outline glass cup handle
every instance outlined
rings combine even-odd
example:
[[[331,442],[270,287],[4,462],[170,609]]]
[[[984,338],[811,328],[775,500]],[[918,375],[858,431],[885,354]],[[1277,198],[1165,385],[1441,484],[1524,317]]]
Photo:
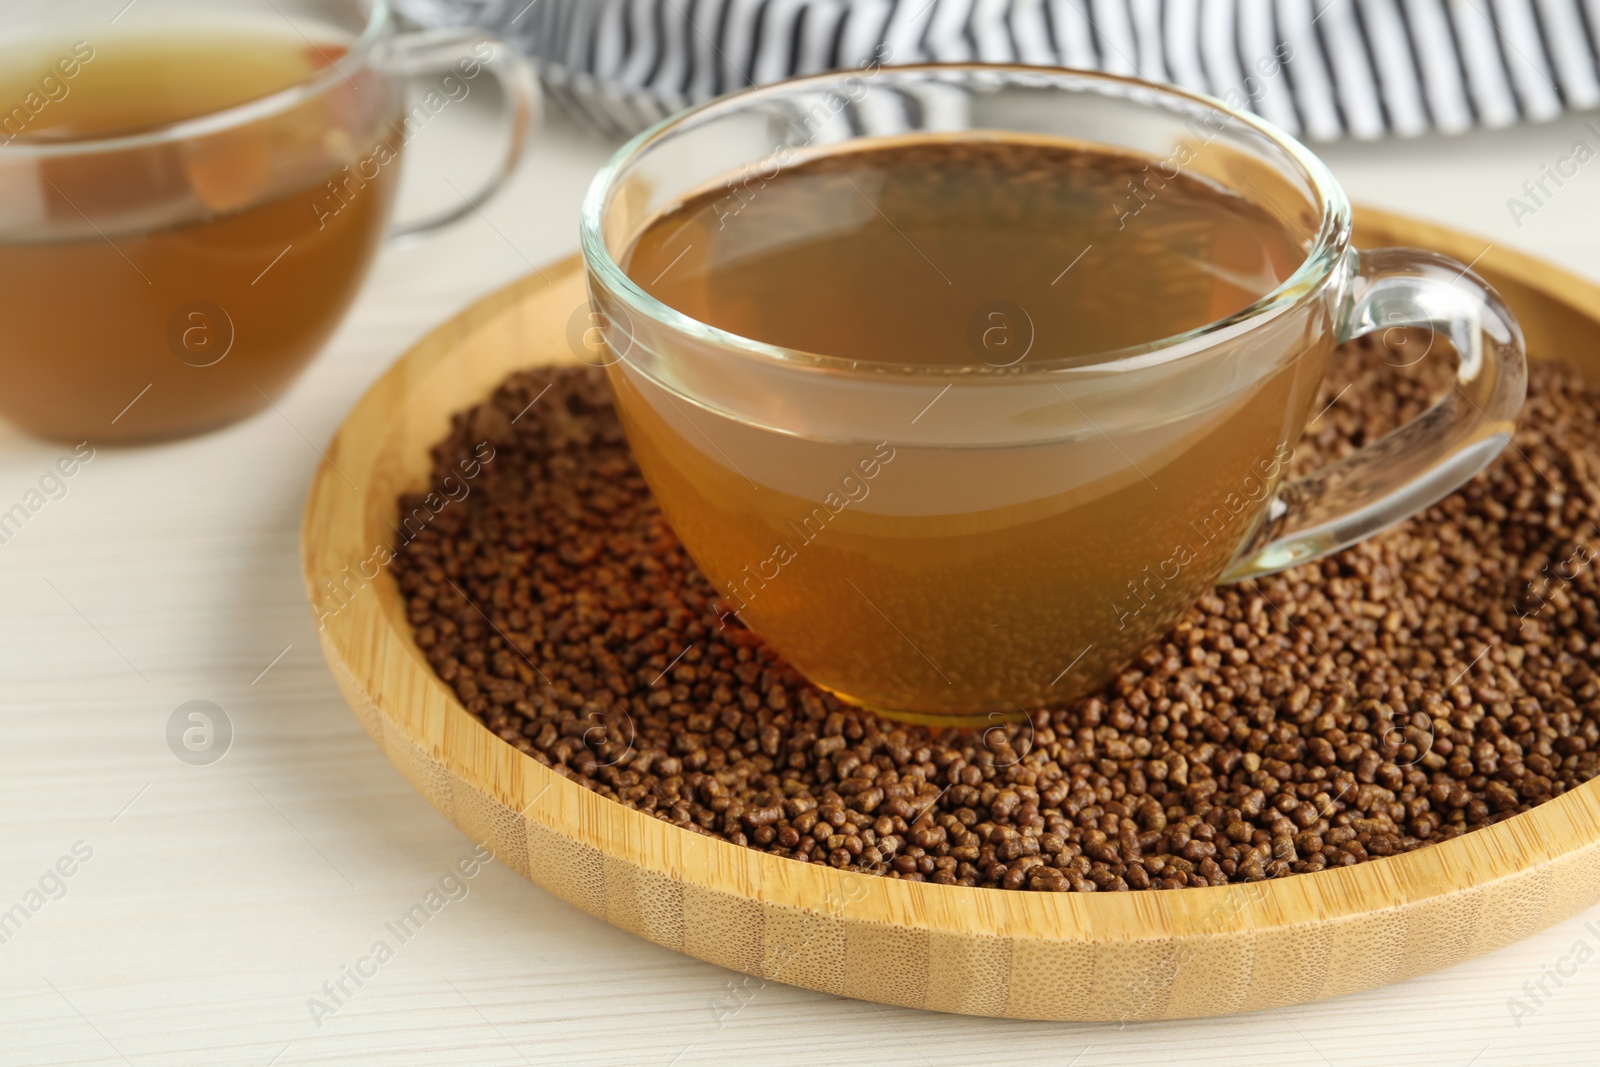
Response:
[[[1480,471],[1510,442],[1526,389],[1525,349],[1519,324],[1495,291],[1467,267],[1445,256],[1407,247],[1360,251],[1338,338],[1340,342],[1371,333],[1406,327],[1430,328],[1451,341],[1460,359],[1452,389],[1422,415],[1345,458],[1279,487],[1264,523],[1219,580],[1229,582],[1272,573],[1340,550],[1439,501]]]
[[[460,192],[460,202],[421,218],[393,223],[386,235],[392,239],[436,230],[477,211],[505,184],[516,168],[539,113],[540,93],[532,64],[514,45],[467,26],[404,33],[389,41],[378,67],[413,84],[431,76],[437,80],[423,87],[448,104],[462,85],[468,87],[481,73],[488,72],[499,82],[503,100],[501,125],[507,148],[497,168],[477,190]],[[425,96],[422,104],[411,103],[402,122],[405,137],[409,139],[414,107],[428,107]]]

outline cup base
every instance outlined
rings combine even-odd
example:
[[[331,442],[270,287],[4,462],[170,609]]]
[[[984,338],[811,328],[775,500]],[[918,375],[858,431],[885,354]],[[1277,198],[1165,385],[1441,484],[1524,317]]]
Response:
[[[1004,711],[978,712],[932,712],[883,707],[860,700],[825,685],[813,682],[813,684],[853,707],[896,722],[933,728],[971,729],[1026,722],[1030,716],[1021,708]]]

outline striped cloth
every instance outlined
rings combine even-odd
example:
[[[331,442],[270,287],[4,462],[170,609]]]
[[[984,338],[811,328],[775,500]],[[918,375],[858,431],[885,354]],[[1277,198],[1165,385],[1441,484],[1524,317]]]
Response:
[[[1600,105],[1600,0],[408,0],[397,0],[405,15],[424,25],[476,23],[516,42],[537,60],[550,97],[581,122],[614,134],[629,134],[681,108],[743,86],[869,63],[876,52],[888,63],[987,61],[1069,66],[1132,75],[1238,100],[1298,137],[1315,141],[1457,131],[1535,121]]]

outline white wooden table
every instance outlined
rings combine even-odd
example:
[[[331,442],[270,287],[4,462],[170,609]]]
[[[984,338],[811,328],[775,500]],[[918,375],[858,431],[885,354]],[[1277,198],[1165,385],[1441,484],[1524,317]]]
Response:
[[[298,571],[300,509],[321,446],[360,392],[418,336],[475,298],[576,247],[578,206],[588,179],[612,146],[559,126],[543,133],[510,193],[453,231],[384,253],[347,323],[280,407],[207,438],[139,450],[104,449],[0,553],[0,907],[39,903],[0,946],[0,1063],[169,1065],[448,1064],[457,1067],[528,1064],[866,1063],[1107,1065],[1149,1061],[1194,1064],[1577,1064],[1600,1060],[1600,908],[1485,959],[1401,985],[1281,1013],[1127,1027],[1003,1022],[880,1007],[741,977],[608,928],[492,863],[359,987],[343,974],[388,934],[384,925],[422,899],[473,846],[403,782],[357,726],[320,658]],[[1355,199],[1472,229],[1600,278],[1600,162],[1590,163],[1519,229],[1505,203],[1580,138],[1600,148],[1600,130],[1569,119],[1555,125],[1446,140],[1335,146],[1325,151]],[[235,731],[227,756],[206,767],[180,762],[165,739],[173,709],[196,698],[223,707]],[[22,497],[63,451],[0,428],[0,511]],[[1515,1019],[1507,1003],[1582,940],[1595,957],[1572,970],[1534,1014]],[[310,1001],[344,978],[337,1012],[313,1013]]]

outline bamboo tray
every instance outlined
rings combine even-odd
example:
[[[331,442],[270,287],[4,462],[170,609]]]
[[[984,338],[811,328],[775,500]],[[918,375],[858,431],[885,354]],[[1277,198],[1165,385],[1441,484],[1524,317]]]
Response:
[[[1600,779],[1495,826],[1399,856],[1251,885],[1118,894],[1035,893],[908,883],[795,862],[681,830],[591,793],[497,739],[462,708],[414,646],[397,586],[386,570],[367,580],[376,547],[389,544],[396,496],[425,483],[429,447],[445,435],[450,414],[478,401],[513,368],[574,359],[571,338],[588,326],[582,268],[573,258],[492,294],[431,333],[385,374],[351,411],[315,477],[304,518],[302,565],[315,603],[330,582],[344,589],[348,604],[322,621],[321,645],[352,709],[385,754],[431,803],[503,863],[580,909],[668,948],[767,979],[882,1003],[989,1016],[1057,1020],[1157,1019],[1221,1014],[1290,1005],[1402,980],[1489,952],[1570,916],[1600,898]],[[1559,354],[1600,374],[1600,289],[1557,268],[1460,233],[1373,211],[1358,212],[1358,244],[1430,247],[1476,265],[1520,314],[1533,356]]]

